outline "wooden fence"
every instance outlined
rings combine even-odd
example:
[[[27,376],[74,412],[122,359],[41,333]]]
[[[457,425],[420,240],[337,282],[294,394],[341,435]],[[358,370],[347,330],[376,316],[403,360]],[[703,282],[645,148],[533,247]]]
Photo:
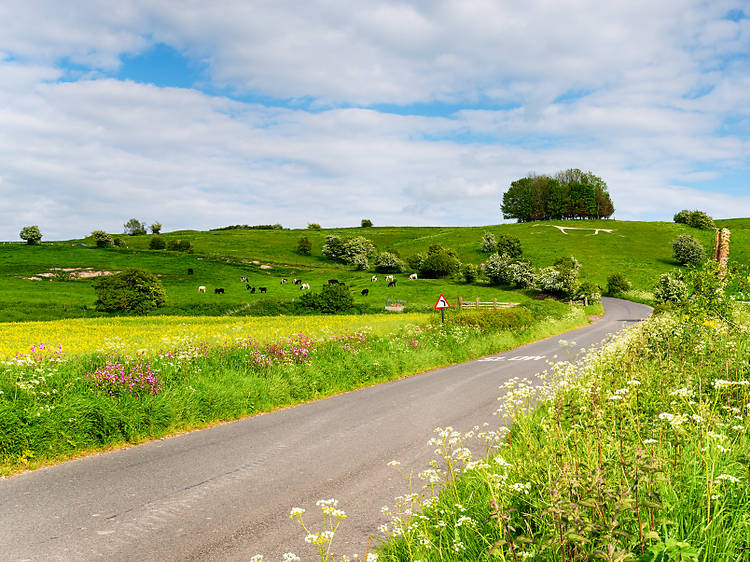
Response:
[[[496,298],[488,302],[483,302],[478,298],[475,300],[465,300],[461,297],[458,297],[459,309],[503,309],[517,306],[521,303],[505,302],[499,302]]]

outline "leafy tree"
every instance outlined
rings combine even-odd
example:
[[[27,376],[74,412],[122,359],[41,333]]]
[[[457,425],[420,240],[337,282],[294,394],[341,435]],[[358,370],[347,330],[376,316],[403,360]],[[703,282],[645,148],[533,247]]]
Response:
[[[459,271],[460,263],[453,250],[446,248],[442,248],[438,246],[439,250],[434,250],[434,246],[431,246],[426,257],[422,262],[419,270],[422,276],[428,278],[440,278],[452,275]]]
[[[166,294],[160,280],[154,274],[150,272],[135,268],[129,268],[117,274],[102,276],[96,279],[93,284],[97,297],[96,305],[98,310],[107,312],[132,311],[138,314],[144,314],[153,309],[164,305],[166,301]]]
[[[120,238],[118,237],[114,237],[113,239],[113,243],[115,247],[127,248],[127,244]]]
[[[355,254],[351,259],[350,263],[359,271],[365,271],[369,270],[369,260],[365,254]]]
[[[375,245],[371,241],[363,237],[359,236],[347,240],[343,242],[341,259],[346,263],[354,264],[356,256],[364,256],[365,258],[369,258],[375,255],[376,251]],[[358,262],[361,263],[361,258]]]
[[[153,250],[161,250],[166,248],[166,242],[164,238],[158,235],[151,236],[149,243],[149,248]]]
[[[373,226],[373,224],[371,220],[367,219],[362,219],[361,223],[361,227],[364,228],[369,228]]]
[[[706,230],[716,229],[713,219],[705,212],[696,210],[691,212],[688,221],[689,226],[699,229]]]
[[[536,279],[534,268],[530,262],[523,260],[511,262],[508,266],[511,284],[516,287],[525,288],[534,288]]]
[[[484,233],[480,243],[481,251],[485,253],[494,253],[497,249],[497,242],[495,237],[493,233],[486,231]]]
[[[311,241],[306,237],[302,237],[298,240],[297,247],[297,252],[301,255],[307,255],[307,256],[311,255],[312,245]]]
[[[101,230],[97,230],[92,232],[92,236],[95,242],[97,247],[102,248],[112,247],[114,245],[114,241],[111,235]]]
[[[152,234],[160,234],[160,232],[162,228],[162,224],[158,222],[154,222],[150,227]]]
[[[470,263],[466,263],[461,266],[461,274],[466,282],[470,284],[474,282],[478,275],[478,269],[476,265]]]
[[[669,303],[678,304],[684,302],[687,297],[688,293],[687,285],[681,279],[674,277],[668,273],[664,273],[659,278],[654,288],[654,302],[657,304],[664,304]]]
[[[42,239],[42,235],[37,224],[32,226],[27,226],[23,227],[19,234],[20,238],[26,241],[28,245],[39,245]]]
[[[382,273],[400,273],[404,271],[404,262],[391,252],[381,252],[377,257],[375,261],[375,271]]]
[[[321,250],[321,253],[329,259],[336,261],[343,261],[343,241],[338,235],[327,235]]]
[[[673,220],[675,223],[684,224],[688,224],[690,218],[691,212],[686,209],[680,211],[674,215]]]
[[[581,300],[585,298],[588,300],[589,304],[596,303],[601,301],[601,288],[595,283],[591,281],[584,281],[576,285],[574,296],[575,300]]]
[[[609,275],[607,279],[607,294],[611,295],[624,293],[630,290],[631,284],[624,274],[620,272],[616,272]]]
[[[553,266],[547,267],[539,271],[536,278],[536,284],[540,290],[545,291],[563,298],[570,298],[574,296],[578,283],[578,273],[580,269],[580,263],[572,256],[559,258]]]
[[[507,235],[500,235],[497,240],[497,254],[506,254],[512,259],[518,259],[522,254],[522,249],[520,240],[516,237]]]
[[[307,229],[312,230],[321,230],[321,225],[317,223],[310,223],[307,225]]]
[[[485,274],[489,279],[492,284],[499,285],[510,285],[512,281],[512,277],[510,268],[511,260],[507,254],[501,254],[495,253],[489,257],[485,264]]]
[[[124,224],[125,233],[129,235],[142,235],[146,234],[146,225],[142,222],[135,218],[132,218]]]
[[[683,265],[697,265],[701,263],[705,256],[705,250],[699,241],[695,238],[689,235],[683,234],[673,241],[672,245],[673,251],[673,256],[676,261]]]
[[[420,271],[423,262],[426,256],[422,253],[419,253],[406,257],[406,263],[411,271]]]

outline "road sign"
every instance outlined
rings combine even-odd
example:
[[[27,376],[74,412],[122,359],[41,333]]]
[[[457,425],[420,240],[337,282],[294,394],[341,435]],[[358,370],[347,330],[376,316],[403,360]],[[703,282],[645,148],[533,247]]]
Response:
[[[443,295],[444,294],[441,294],[434,308],[437,310],[440,309],[446,309],[451,308],[449,304]]]

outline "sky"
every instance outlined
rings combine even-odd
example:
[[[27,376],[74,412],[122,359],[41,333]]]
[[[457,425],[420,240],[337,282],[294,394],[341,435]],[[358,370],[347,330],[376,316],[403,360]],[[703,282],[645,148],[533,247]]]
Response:
[[[38,225],[47,241],[79,238],[99,229],[118,234],[128,219],[162,223],[164,231],[212,228],[235,224],[274,224],[298,229],[314,222],[329,227],[358,226],[365,217],[376,225],[488,225],[502,222],[501,197],[512,181],[532,173],[549,174],[572,167],[590,171],[606,180],[618,220],[670,220],[679,209],[703,209],[715,218],[750,217],[750,1],[676,0],[615,2],[543,0],[275,1],[57,0],[3,0],[0,13],[0,240],[16,240],[23,225]]]

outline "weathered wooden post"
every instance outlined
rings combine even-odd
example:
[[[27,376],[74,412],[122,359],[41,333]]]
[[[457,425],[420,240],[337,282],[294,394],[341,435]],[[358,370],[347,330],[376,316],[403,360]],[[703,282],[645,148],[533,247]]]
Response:
[[[496,310],[498,308],[498,304],[496,296],[493,300],[494,302],[494,306],[492,307]]]
[[[723,228],[716,231],[714,254],[714,260],[719,264],[719,276],[723,279],[726,275],[729,252],[730,233],[729,229]]]
[[[480,306],[480,299],[478,296],[476,299],[476,309],[479,310]]]

